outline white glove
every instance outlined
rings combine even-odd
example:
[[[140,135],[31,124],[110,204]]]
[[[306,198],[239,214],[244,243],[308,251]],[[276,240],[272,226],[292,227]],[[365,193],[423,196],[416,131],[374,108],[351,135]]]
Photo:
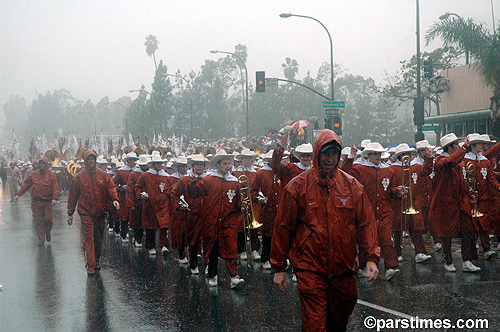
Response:
[[[141,199],[143,200],[147,200],[149,197],[148,193],[144,192],[141,192]]]

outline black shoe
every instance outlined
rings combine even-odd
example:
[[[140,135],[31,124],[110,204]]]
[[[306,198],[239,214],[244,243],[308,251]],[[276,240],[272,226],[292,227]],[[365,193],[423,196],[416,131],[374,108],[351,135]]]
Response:
[[[101,269],[101,265],[99,264],[100,263],[96,264],[95,270],[100,270]]]
[[[51,242],[51,235],[49,232],[46,236],[46,240],[47,242]]]

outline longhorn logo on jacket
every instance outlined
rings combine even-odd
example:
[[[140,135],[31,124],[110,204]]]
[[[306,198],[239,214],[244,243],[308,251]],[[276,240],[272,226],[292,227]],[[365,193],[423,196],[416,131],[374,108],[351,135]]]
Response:
[[[387,190],[389,186],[390,182],[389,178],[383,178],[381,182],[384,188],[384,191],[388,191]]]
[[[227,193],[226,194],[228,197],[230,203],[232,203],[234,196],[236,195],[235,190],[229,189]]]
[[[483,179],[486,179],[487,175],[487,168],[481,168],[481,171],[480,171],[483,176]]]
[[[412,173],[412,177],[414,184],[418,184],[417,183],[418,176],[417,173]]]
[[[165,183],[161,183],[159,184],[160,190],[163,194],[164,191]]]

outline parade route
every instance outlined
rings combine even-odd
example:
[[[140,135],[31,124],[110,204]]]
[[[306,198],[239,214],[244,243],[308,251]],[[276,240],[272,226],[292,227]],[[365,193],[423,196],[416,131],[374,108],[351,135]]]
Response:
[[[51,243],[39,248],[32,227],[30,203],[28,195],[12,205],[4,194],[0,200],[0,284],[4,286],[0,293],[0,331],[244,331],[301,331],[299,299],[296,286],[290,281],[288,290],[283,294],[274,289],[271,272],[262,271],[260,262],[255,264],[252,270],[240,263],[239,270],[246,283],[239,290],[230,290],[229,277],[220,260],[219,287],[210,289],[207,285],[204,274],[192,276],[187,265],[179,265],[175,251],[164,257],[152,257],[143,249],[133,248],[129,243],[124,244],[106,231],[101,270],[95,277],[87,277],[83,262],[80,234],[80,221],[75,213],[75,224],[68,226],[65,217],[67,194],[61,193],[61,203],[54,208],[54,226]],[[476,262],[483,270],[478,273],[462,273],[460,255],[455,253],[453,257],[457,273],[444,272],[441,253],[428,252],[434,257],[429,261],[417,265],[412,259],[414,251],[409,247],[404,250],[404,261],[400,264],[401,274],[388,283],[382,278],[370,284],[363,279],[358,283],[359,301],[351,317],[348,331],[369,331],[364,324],[368,315],[378,319],[390,319],[418,317],[422,319],[488,319],[489,331],[499,331],[500,323],[497,313],[500,278],[500,264],[497,260],[485,261],[481,258]]]

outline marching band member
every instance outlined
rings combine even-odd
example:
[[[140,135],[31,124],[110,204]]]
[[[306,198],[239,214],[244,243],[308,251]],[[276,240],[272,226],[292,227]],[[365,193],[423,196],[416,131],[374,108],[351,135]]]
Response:
[[[129,177],[135,165],[135,163],[138,158],[135,152],[131,152],[125,155],[123,159],[126,165],[118,169],[113,179],[116,186],[119,197],[120,206],[122,207],[118,212],[117,224],[115,224],[115,231],[117,227],[120,230],[121,239],[125,243],[129,242],[128,226],[130,213],[130,210],[127,206],[126,201],[127,185]]]
[[[478,224],[479,230],[478,234],[483,247],[485,259],[489,259],[497,254],[491,248],[489,234],[492,228],[490,212],[494,203],[495,191],[498,192],[500,185],[496,180],[493,174],[493,168],[490,161],[482,154],[484,141],[481,135],[473,133],[467,136],[470,145],[467,149],[467,152],[463,160],[463,173],[467,181],[467,176],[472,176],[475,183],[477,210],[483,215],[474,219],[480,222]],[[475,172],[467,175],[469,165],[473,165]]]
[[[186,256],[185,247],[186,249],[185,226],[186,221],[184,212],[178,208],[178,201],[173,194],[173,190],[175,186],[180,180],[184,176],[186,175],[188,166],[188,159],[184,156],[179,156],[171,167],[176,170],[176,171],[167,178],[166,189],[169,194],[169,220],[171,239],[171,244],[172,248],[178,250],[178,255],[179,263],[186,264],[189,262]]]
[[[357,245],[366,253],[369,281],[374,280],[378,274],[377,266],[380,249],[377,244],[377,233],[374,215],[367,196],[361,184],[351,176],[337,169],[341,150],[340,140],[334,132],[326,129],[320,132],[315,143],[312,169],[304,172],[290,181],[281,196],[271,249],[271,262],[275,270],[274,283],[283,293],[287,287],[286,266],[286,256],[289,256],[296,273],[301,305],[303,331],[345,331],[349,318],[357,301],[356,250]]]
[[[443,153],[437,157],[435,162],[436,180],[436,187],[434,196],[432,200],[429,215],[432,235],[442,238],[442,245],[444,260],[444,267],[447,272],[455,272],[456,270],[452,260],[451,249],[452,238],[461,237],[461,254],[464,262],[462,270],[466,272],[474,272],[482,270],[471,262],[477,254],[474,241],[474,225],[471,216],[471,207],[467,193],[467,189],[460,165],[466,153],[466,149],[469,145],[468,139],[466,138],[462,147],[459,146],[459,139],[455,134],[451,133],[442,137],[440,141],[443,151]]]
[[[393,198],[397,193],[397,189],[395,186],[395,176],[393,170],[389,167],[381,163],[382,155],[386,156],[388,154],[379,142],[372,142],[367,144],[361,153],[361,156],[353,166],[350,173],[353,176],[363,185],[368,197],[368,203],[374,212],[376,223],[376,227],[381,256],[384,258],[385,271],[385,276],[386,280],[390,280],[400,273],[397,254],[392,242]],[[360,262],[361,274],[365,274],[366,257],[364,255],[363,251],[360,252]]]
[[[227,154],[224,149],[220,149],[212,158],[209,165],[210,171],[201,179],[191,176],[187,191],[192,198],[201,197],[203,209],[201,210],[202,230],[205,263],[208,264],[208,285],[215,288],[218,284],[218,257],[223,258],[231,278],[231,288],[235,288],[245,281],[238,274],[237,247],[237,233],[238,227],[237,218],[241,219],[239,187],[238,179],[231,174],[233,155]]]
[[[201,210],[202,206],[201,197],[195,198],[191,195],[187,189],[191,175],[197,180],[201,180],[204,174],[206,159],[201,155],[193,155],[189,163],[193,173],[189,176],[183,176],[174,186],[172,190],[172,201],[176,207],[184,213],[185,230],[186,244],[189,245],[189,263],[192,275],[199,274],[198,261],[198,250],[201,243]]]
[[[402,236],[405,236],[404,232],[408,232],[415,248],[415,262],[420,263],[432,258],[427,253],[422,235],[425,230],[425,227],[422,216],[421,199],[423,188],[424,170],[424,166],[411,159],[412,154],[418,150],[409,147],[408,144],[403,143],[396,147],[394,157],[396,160],[389,168],[393,169],[394,177],[394,186],[400,188],[399,195],[395,195],[393,213],[393,232],[394,246],[398,256],[398,261],[403,261],[401,242]],[[410,185],[409,181],[411,181],[412,191],[412,201],[414,208],[419,213],[412,215],[405,215],[401,207],[406,208],[410,207],[403,204],[403,200],[409,201],[409,194],[408,189]],[[404,157],[409,158],[407,163],[403,164],[402,161]],[[407,174],[411,166],[411,175]],[[407,220],[406,225],[403,221],[402,218]],[[402,227],[408,227],[408,229],[402,229]],[[406,172],[402,171],[406,168]]]
[[[279,195],[280,181],[275,174],[269,165],[269,163],[272,157],[272,151],[269,152],[261,156],[265,164],[262,168],[257,171],[255,178],[251,183],[250,186],[253,201],[261,206],[258,215],[258,221],[263,224],[262,228],[260,229],[262,236],[262,243],[263,241],[261,260],[263,263],[263,269],[269,270],[271,269],[270,258],[271,244],[274,226],[276,218],[279,200]]]
[[[250,187],[257,176],[257,172],[253,166],[253,164],[257,156],[255,153],[247,148],[244,148],[237,156],[238,161],[239,159],[240,164],[232,174],[238,179],[241,175],[247,175],[249,182]],[[245,260],[247,259],[247,254],[245,248],[245,240],[244,235],[243,224],[241,221],[239,224],[238,231],[237,248],[240,259]],[[252,255],[252,260],[260,260],[261,257],[258,251],[260,248],[260,243],[258,237],[258,230],[253,228],[250,232]],[[238,220],[242,220],[239,217]]]
[[[483,143],[483,148],[484,150],[483,155],[491,162],[492,166],[493,173],[497,181],[500,183],[500,143],[493,139],[488,135],[481,135],[485,143]],[[491,218],[490,224],[492,225],[493,233],[495,234],[498,244],[500,244],[500,192],[494,190],[494,201],[492,205],[490,214]],[[500,246],[497,245],[497,250],[500,250]]]
[[[159,244],[162,256],[168,252],[168,216],[169,212],[168,207],[168,202],[169,194],[166,189],[167,174],[162,168],[163,161],[158,153],[152,156],[150,163],[151,167],[148,171],[141,174],[136,185],[136,196],[143,201],[142,212],[142,226],[146,231],[145,247],[149,252],[150,255],[156,255],[156,246],[155,242],[156,232],[159,228]]]
[[[128,178],[126,193],[126,205],[129,210],[129,226],[132,230],[133,238],[133,245],[138,248],[142,247],[143,230],[142,223],[142,212],[143,200],[140,199],[140,196],[136,196],[136,185],[142,173],[148,171],[149,167],[149,156],[144,154],[139,156],[136,167],[134,167]]]

